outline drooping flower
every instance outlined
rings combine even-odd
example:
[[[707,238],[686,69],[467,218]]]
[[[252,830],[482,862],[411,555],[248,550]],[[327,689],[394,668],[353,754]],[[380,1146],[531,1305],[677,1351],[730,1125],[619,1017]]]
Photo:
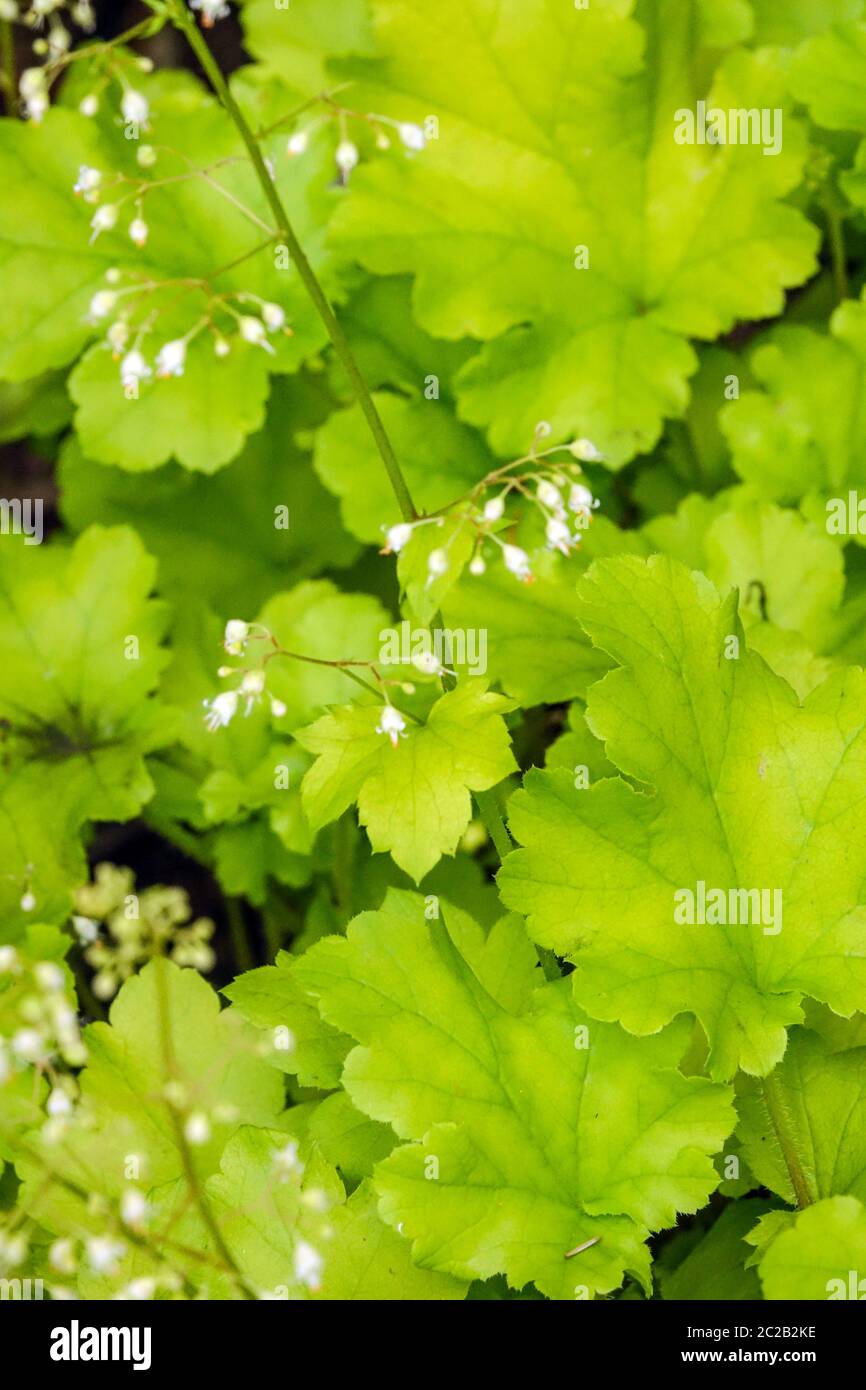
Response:
[[[260,346],[270,353],[274,354],[274,348],[267,338],[267,330],[262,320],[252,315],[242,315],[239,320],[239,331],[242,338],[253,345]]]
[[[398,125],[398,133],[402,142],[408,149],[416,151],[423,149],[426,142],[423,128],[415,123],[405,122]]]
[[[122,384],[125,389],[136,386],[139,382],[150,378],[153,372],[139,349],[134,348],[122,359],[120,371]]]
[[[305,152],[309,143],[309,136],[307,131],[302,130],[296,132],[291,135],[287,143],[286,152],[291,157],[297,156]]]
[[[584,438],[580,438],[571,443],[568,447],[574,458],[581,462],[597,462],[601,461],[603,457],[594,444],[589,440]]]
[[[503,557],[506,568],[522,582],[529,582],[532,578],[529,557],[525,551],[519,547],[506,543],[503,547]]]
[[[113,204],[104,204],[96,209],[90,224],[93,233],[90,239],[91,245],[102,232],[113,229],[117,222],[119,213],[118,206]]]
[[[294,1251],[294,1270],[297,1281],[314,1291],[320,1287],[323,1268],[322,1255],[303,1239],[298,1241]]]
[[[548,521],[546,527],[546,536],[549,548],[558,549],[563,555],[568,555],[574,543],[572,536],[567,523],[557,517],[551,517]]]
[[[210,732],[216,732],[219,728],[227,726],[237,711],[239,696],[237,691],[225,691],[209,700],[204,701],[206,710],[205,719],[206,726]]]
[[[96,291],[91,299],[88,312],[88,318],[90,322],[95,322],[108,316],[116,306],[117,296],[113,291],[107,290]]]
[[[80,165],[77,180],[73,187],[74,195],[84,197],[85,201],[93,202],[97,200],[103,177],[101,170],[92,166]]]
[[[121,112],[125,122],[139,126],[146,126],[149,116],[149,102],[143,94],[132,88],[126,88],[121,103]]]
[[[389,737],[393,747],[397,748],[398,738],[403,735],[406,728],[405,720],[399,711],[390,704],[386,704],[382,710],[379,723],[376,727],[376,733],[385,734]]]
[[[386,534],[386,552],[399,553],[411,539],[414,529],[410,523],[399,523],[387,529]]]
[[[449,565],[449,558],[447,552],[444,548],[437,548],[430,552],[428,559],[428,575],[431,580],[442,576],[448,571]]]
[[[340,141],[335,152],[335,161],[343,179],[345,182],[358,163],[359,153],[357,146],[350,140],[345,139]]]
[[[224,635],[223,646],[228,653],[234,656],[241,655],[249,638],[249,625],[241,619],[231,619],[226,624]]]
[[[141,216],[136,216],[130,224],[128,230],[130,238],[137,247],[142,247],[146,244],[149,233],[149,226]]]
[[[284,327],[286,322],[286,316],[284,311],[280,305],[271,302],[267,302],[262,305],[262,316],[265,326],[269,332],[274,332],[278,331]]]
[[[180,377],[184,375],[187,349],[187,343],[185,339],[175,339],[164,344],[157,355],[155,362],[156,373],[158,377],[165,379],[171,377]]]
[[[229,5],[223,0],[190,0],[191,8],[202,12],[202,27],[211,28],[217,20],[227,17],[230,12]]]
[[[483,517],[486,522],[496,522],[503,516],[505,508],[504,496],[500,495],[490,499],[485,504],[483,510]]]

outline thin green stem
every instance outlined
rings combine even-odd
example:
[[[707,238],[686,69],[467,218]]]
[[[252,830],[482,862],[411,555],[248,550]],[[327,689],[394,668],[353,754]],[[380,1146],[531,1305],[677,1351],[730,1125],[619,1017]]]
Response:
[[[353,386],[358,401],[388,475],[404,520],[414,520],[418,515],[381,418],[343,330],[294,231],[252,129],[238,106],[220,69],[190,12],[175,0],[170,11],[174,22],[184,34],[210,83],[237,129],[247,150],[265,197],[274,215],[279,238],[284,241],[304,286],[328,333],[336,353]]]
[[[250,1300],[258,1298],[256,1292],[246,1281],[224,1239],[200,1180],[190,1145],[187,1139],[182,1116],[173,1103],[166,1102],[187,1183],[203,1222],[212,1237],[216,1251],[234,1278],[244,1298]],[[171,1030],[170,1009],[165,971],[167,963],[162,956],[154,960],[160,1030],[166,1079],[172,1081],[179,1080]]]
[[[474,796],[483,820],[501,861],[510,853],[513,847],[493,790],[482,791],[475,791]]]
[[[777,1077],[772,1074],[763,1079],[763,1090],[766,1105],[782,1152],[798,1205],[802,1209],[812,1204],[815,1199],[809,1187],[791,1131],[790,1118],[782,1087]]]

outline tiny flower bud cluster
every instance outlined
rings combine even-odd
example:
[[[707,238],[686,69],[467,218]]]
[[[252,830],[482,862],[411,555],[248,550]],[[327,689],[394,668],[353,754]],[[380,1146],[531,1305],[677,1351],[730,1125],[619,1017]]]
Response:
[[[265,666],[248,669],[225,666],[219,668],[218,675],[224,679],[241,676],[239,685],[204,701],[206,726],[211,733],[229,724],[245,703],[245,716],[250,715],[254,707],[262,702],[267,702],[271,713],[276,719],[286,714],[286,705],[267,691]],[[236,657],[244,654],[249,643],[253,641],[267,641],[273,645],[272,633],[259,624],[249,624],[239,618],[227,621],[222,645],[228,654]]]
[[[74,919],[74,926],[84,947],[85,959],[95,972],[91,986],[97,998],[104,1000],[112,998],[124,980],[156,954],[165,953],[177,964],[206,972],[213,968],[215,957],[210,941],[214,930],[213,922],[204,917],[190,923],[191,910],[187,894],[179,888],[153,886],[136,895],[132,870],[101,863],[96,869],[94,881],[79,888],[74,896],[78,914]]]
[[[52,1087],[47,1103],[49,1138],[56,1138],[77,1097],[77,1088],[72,1078],[57,1071],[58,1066],[81,1067],[87,1059],[76,1012],[71,1002],[65,970],[55,961],[29,962],[12,946],[0,947],[0,982],[3,986],[2,1035],[0,1039],[0,1086],[31,1066],[51,1077]]]
[[[124,285],[124,272],[112,267],[106,273],[107,287],[96,291],[90,299],[86,322],[94,326],[106,325],[106,344],[119,364],[121,384],[126,391],[152,379],[181,378],[185,373],[189,347],[200,335],[210,332],[216,357],[223,358],[231,352],[231,335],[272,355],[276,352],[271,339],[276,333],[292,336],[283,307],[249,292],[209,293],[206,282],[181,282],[184,289],[207,296],[205,310],[184,334],[163,342],[151,363],[143,350],[145,337],[152,331],[160,313],[149,311],[154,295],[178,282],[134,278]],[[101,193],[102,181],[99,171],[82,165],[75,188],[77,194],[91,201]],[[100,230],[110,229],[117,221],[118,205],[104,204],[97,208],[91,225]],[[148,233],[142,218],[130,223],[130,235],[142,245]]]

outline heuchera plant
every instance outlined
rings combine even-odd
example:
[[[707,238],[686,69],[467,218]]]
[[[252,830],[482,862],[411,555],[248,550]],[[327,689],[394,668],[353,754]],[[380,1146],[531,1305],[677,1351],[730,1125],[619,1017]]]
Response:
[[[826,1299],[862,1297],[866,1282],[866,566],[866,308],[859,294],[866,266],[866,6],[862,0],[607,0],[555,7],[544,0],[245,0],[147,0],[145,19],[113,37],[87,0],[0,0],[6,117],[0,123],[0,435],[32,471],[0,505],[0,1277],[42,1279],[51,1296],[108,1299]]]

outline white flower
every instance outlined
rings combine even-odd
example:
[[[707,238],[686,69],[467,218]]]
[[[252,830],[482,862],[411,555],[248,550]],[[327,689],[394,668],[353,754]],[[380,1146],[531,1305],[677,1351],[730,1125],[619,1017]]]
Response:
[[[135,348],[125,355],[121,363],[120,373],[123,386],[127,388],[149,378],[152,372],[141,352]]]
[[[592,442],[584,438],[573,441],[568,447],[573,457],[582,462],[599,462],[603,457]]]
[[[563,554],[568,554],[573,543],[572,537],[567,523],[559,518],[553,517],[548,520],[546,527],[546,535],[549,548],[559,549]]]
[[[416,652],[411,659],[413,664],[420,673],[427,675],[442,675],[446,670],[434,652],[429,650]]]
[[[214,342],[214,352],[217,357],[222,358],[230,354],[231,350],[231,346],[228,340],[223,335],[217,335]]]
[[[164,379],[170,377],[181,377],[184,373],[187,349],[187,342],[183,339],[176,339],[165,343],[157,355],[155,365],[157,376]]]
[[[87,917],[77,915],[72,917],[72,924],[79,941],[82,945],[91,944],[96,938],[98,934],[98,924],[93,920]]]
[[[44,1059],[45,1053],[45,1046],[43,1036],[34,1028],[24,1028],[14,1034],[10,1042],[11,1050],[20,1061],[31,1063],[35,1063]]]
[[[39,123],[47,112],[49,104],[45,75],[43,69],[38,67],[24,69],[19,80],[19,90],[23,103],[25,115],[35,123]]]
[[[249,626],[245,621],[238,619],[232,619],[227,622],[225,629],[223,645],[226,651],[235,656],[242,654],[245,645],[249,637]]]
[[[247,698],[246,716],[250,714],[254,705],[264,691],[266,678],[264,670],[260,669],[246,672],[243,677],[240,687],[240,694]]]
[[[469,564],[469,572],[474,576],[479,576],[486,572],[486,563],[481,555],[480,554],[473,556]]]
[[[48,1257],[51,1267],[64,1274],[73,1274],[77,1267],[73,1241],[68,1238],[62,1238],[53,1242],[49,1249]]]
[[[157,161],[157,153],[153,146],[145,144],[138,149],[136,157],[139,166],[146,169],[154,166]]]
[[[425,135],[422,127],[414,123],[406,122],[398,125],[398,133],[401,140],[406,147],[411,150],[422,150],[425,146]]]
[[[321,1255],[307,1241],[299,1240],[294,1251],[294,1265],[295,1277],[298,1281],[314,1291],[320,1287],[323,1267],[323,1261]]]
[[[22,896],[20,903],[20,910],[27,912],[32,912],[36,906],[36,897],[29,888]]]
[[[551,481],[545,479],[538,482],[537,493],[539,501],[546,507],[554,509],[561,509],[562,505],[562,499],[559,491]]]
[[[91,0],[76,0],[71,9],[71,15],[74,22],[86,31],[92,31],[95,27],[95,16],[92,5]]]
[[[17,0],[0,0],[0,19],[8,21],[13,21],[18,18],[19,14]]]
[[[36,964],[34,974],[40,989],[47,992],[56,992],[64,989],[65,979],[63,971],[55,962],[43,961]]]
[[[121,1219],[126,1226],[137,1227],[142,1225],[148,1213],[148,1203],[143,1194],[135,1188],[127,1188],[122,1194],[120,1206]]]
[[[90,224],[93,234],[90,239],[92,244],[101,233],[112,229],[117,223],[119,211],[118,206],[113,204],[104,204],[96,209]]]
[[[287,711],[287,707],[284,702],[272,696],[270,702],[271,713],[273,717],[278,718],[283,717]]]
[[[273,1165],[279,1177],[284,1179],[294,1172],[302,1173],[304,1168],[298,1157],[298,1145],[296,1141],[288,1141],[283,1148],[272,1151]]]
[[[119,356],[124,350],[128,341],[130,330],[128,322],[121,318],[111,325],[107,332],[107,340],[115,355]]]
[[[77,180],[72,189],[76,196],[83,196],[86,201],[96,201],[103,177],[102,172],[93,166],[80,165]]]
[[[99,107],[99,99],[96,94],[90,93],[85,96],[79,104],[79,111],[81,115],[90,118],[94,117],[98,113]]]
[[[582,484],[576,483],[571,486],[569,497],[569,509],[575,513],[585,513],[597,505],[592,493],[589,488]]]
[[[262,304],[262,317],[266,327],[269,332],[275,332],[283,328],[286,322],[286,316],[284,311],[280,305],[270,302]]]
[[[487,501],[483,510],[483,516],[485,521],[492,522],[498,521],[503,515],[505,507],[504,497],[500,495]]]
[[[432,551],[428,557],[428,574],[431,579],[442,576],[448,571],[449,565],[449,560],[447,552],[442,548],[437,548]]]
[[[56,1086],[51,1092],[46,1103],[47,1113],[53,1117],[61,1117],[69,1115],[73,1108],[71,1099],[65,1090]]]
[[[386,532],[386,545],[389,552],[399,553],[412,538],[413,528],[410,523],[400,523],[389,528]]]
[[[140,126],[146,125],[149,115],[149,102],[143,94],[129,87],[124,93],[121,104],[121,112],[125,122]]]
[[[399,711],[389,704],[383,706],[380,722],[375,729],[378,734],[387,734],[393,747],[397,747],[398,738],[402,735],[406,727],[405,721]]]
[[[338,145],[335,152],[335,159],[338,167],[345,180],[357,165],[359,157],[359,153],[355,144],[348,140],[342,140]]]
[[[117,301],[117,295],[111,290],[102,290],[95,293],[91,299],[88,314],[89,322],[95,322],[106,317],[113,311]]]
[[[18,954],[15,948],[10,945],[0,946],[0,974],[18,972],[20,965]]]
[[[506,568],[520,580],[527,583],[532,577],[528,554],[519,547],[507,543],[503,548],[503,557]]]
[[[0,1267],[5,1269],[12,1268],[22,1263],[28,1254],[28,1244],[20,1234],[7,1236],[0,1231]]]
[[[309,140],[309,136],[307,131],[297,131],[288,139],[286,150],[287,154],[292,157],[299,155],[305,152],[308,146]]]
[[[184,1127],[184,1136],[190,1144],[199,1145],[206,1143],[210,1139],[211,1133],[210,1123],[206,1115],[202,1112],[193,1112],[188,1118]]]
[[[242,338],[253,345],[261,346],[270,353],[274,353],[274,349],[267,339],[265,324],[257,316],[245,315],[239,318],[239,331]]]
[[[209,701],[205,701],[206,710],[205,721],[207,727],[210,732],[216,732],[219,728],[227,726],[236,713],[239,699],[238,692],[226,690]]]
[[[128,230],[130,238],[136,246],[142,247],[146,244],[149,233],[149,229],[148,225],[142,217],[138,216],[130,223]]]
[[[222,0],[190,0],[191,8],[202,12],[202,25],[206,28],[212,27],[217,20],[227,17],[230,12],[229,5]]]
[[[141,1276],[129,1282],[120,1297],[132,1301],[146,1301],[153,1298],[157,1286],[156,1281],[153,1277]]]
[[[90,1265],[95,1273],[111,1275],[125,1252],[125,1247],[121,1242],[115,1241],[107,1236],[96,1236],[88,1239],[86,1243],[87,1257]]]

